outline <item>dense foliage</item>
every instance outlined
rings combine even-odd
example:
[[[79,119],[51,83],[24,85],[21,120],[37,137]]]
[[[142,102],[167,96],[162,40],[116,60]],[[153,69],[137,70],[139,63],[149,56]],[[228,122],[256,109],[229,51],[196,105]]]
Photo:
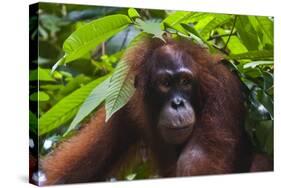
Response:
[[[251,139],[255,150],[266,153],[272,157],[273,153],[273,18],[269,17],[204,13],[183,11],[171,11],[102,7],[71,5],[40,4],[39,20],[31,19],[30,29],[34,35],[39,34],[39,57],[37,62],[39,66],[38,70],[30,72],[30,80],[39,80],[39,91],[30,95],[30,100],[39,101],[39,115],[30,111],[31,123],[31,129],[37,133],[35,125],[39,120],[40,152],[43,156],[59,141],[63,140],[78,128],[81,122],[86,121],[90,114],[94,113],[98,107],[105,104],[107,120],[118,110],[127,103],[134,91],[131,78],[127,75],[128,68],[121,55],[143,37],[157,37],[162,39],[163,33],[168,32],[174,36],[188,38],[206,47],[213,53],[219,53],[223,54],[230,69],[237,73],[244,85],[244,93],[247,100],[247,118],[245,127]],[[132,172],[128,174],[128,179],[136,178]]]

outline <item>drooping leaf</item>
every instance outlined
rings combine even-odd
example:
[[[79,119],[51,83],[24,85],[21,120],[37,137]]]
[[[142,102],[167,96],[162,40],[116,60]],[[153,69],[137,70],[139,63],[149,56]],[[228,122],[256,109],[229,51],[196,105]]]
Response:
[[[132,23],[129,17],[125,15],[117,14],[103,17],[90,22],[81,27],[70,35],[65,41],[63,45],[63,49],[65,53],[64,59],[58,61],[53,68],[54,71],[58,65],[63,63],[67,63],[74,60],[79,58],[97,46],[101,43],[124,29],[130,24]]]
[[[93,111],[104,101],[106,97],[106,93],[109,86],[110,78],[107,78],[106,80],[101,83],[91,91],[90,95],[88,96],[80,108],[75,117],[71,123],[68,129],[64,135],[68,134],[71,130],[75,129],[76,126],[87,116]]]
[[[125,105],[130,99],[131,97],[134,93],[135,89],[133,85],[133,79],[128,73],[129,67],[127,63],[122,60],[121,60],[116,68],[116,69],[111,78],[108,91],[105,102],[106,114],[106,121],[108,121],[112,115]]]
[[[108,39],[112,36],[124,29],[131,23],[130,19],[125,15],[110,15],[112,16],[107,16],[93,21],[81,27],[69,36],[66,40],[63,45],[63,49],[66,54],[66,62],[76,59],[80,57],[89,51],[94,48],[102,42]]]
[[[51,131],[57,128],[71,119],[76,113],[81,105],[92,90],[101,82],[107,78],[107,76],[105,76],[93,81],[86,85],[78,89],[67,96],[60,101],[42,116],[39,120],[39,135],[42,135]]]

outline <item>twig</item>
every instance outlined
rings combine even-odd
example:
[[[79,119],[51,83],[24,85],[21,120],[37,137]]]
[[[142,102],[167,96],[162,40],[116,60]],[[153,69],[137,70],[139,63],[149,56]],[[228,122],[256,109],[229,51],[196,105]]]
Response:
[[[127,41],[128,35],[130,31],[130,29],[127,29],[126,34],[125,32],[125,36],[120,47],[119,51],[122,50],[125,45]]]
[[[219,38],[225,37],[231,35],[229,34],[223,34],[221,35],[217,35],[211,36],[206,40],[208,41]],[[231,34],[232,36],[237,34],[235,32]]]
[[[101,45],[101,50],[103,51],[101,51],[103,56],[104,54],[105,56],[105,43],[104,41]]]
[[[225,50],[229,42],[234,30],[237,19],[237,15],[236,17],[235,15],[233,25],[231,29],[231,31],[225,45],[223,49],[224,50]]]

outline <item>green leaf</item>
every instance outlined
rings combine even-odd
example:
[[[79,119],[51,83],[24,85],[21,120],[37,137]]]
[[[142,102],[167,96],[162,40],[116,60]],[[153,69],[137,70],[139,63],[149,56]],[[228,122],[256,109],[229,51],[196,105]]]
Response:
[[[264,81],[263,84],[263,90],[265,90],[269,95],[273,96],[273,86],[274,88],[273,81],[274,79],[272,78],[274,77],[273,74],[267,71],[262,71],[263,76],[262,77]]]
[[[41,102],[48,101],[50,98],[48,94],[42,91],[38,91],[40,92],[36,92],[32,94],[31,93],[30,100],[33,101],[39,101]]]
[[[262,77],[262,71],[261,73],[260,69],[245,69],[240,66],[239,67],[239,71],[243,73],[246,77],[253,80],[257,80],[258,78]]]
[[[246,86],[249,90],[253,89],[257,84],[254,82],[250,80],[243,77],[241,79],[242,81]]]
[[[140,19],[136,19],[136,24],[138,25],[139,29],[146,33],[152,34],[154,38],[155,37],[156,37],[164,41],[163,36],[162,36],[164,32],[161,28],[161,27],[160,23],[155,20],[148,20],[144,21]]]
[[[161,24],[165,24],[164,23],[172,27],[178,24],[182,21],[191,16],[192,14],[193,13],[182,11],[178,11],[176,12],[175,12],[171,14],[161,22],[163,23]]]
[[[94,48],[102,42],[108,39],[114,35],[127,27],[131,22],[128,16],[119,14],[121,15],[113,15],[104,17],[93,21],[81,27],[70,35],[66,40],[63,45],[63,49],[66,54],[66,62],[68,62],[78,58],[82,56],[89,51]]]
[[[262,90],[258,90],[257,93],[257,98],[259,101],[266,109],[270,114],[270,115],[273,120],[273,101],[271,97]]]
[[[173,27],[182,23],[187,24],[191,23],[192,22],[197,21],[206,17],[207,16],[211,15],[206,13],[192,12],[182,11],[178,11],[171,14],[166,18],[163,20],[161,24],[163,25],[167,25],[171,27]]]
[[[127,63],[122,60],[121,60],[116,68],[116,69],[111,78],[109,87],[105,102],[106,114],[106,121],[108,121],[112,115],[125,105],[130,99],[131,97],[134,93],[135,89],[133,83],[133,79],[128,73],[129,67]]]
[[[200,33],[202,37],[207,38],[211,31],[222,25],[227,23],[232,20],[232,16],[230,15],[216,15],[202,30]]]
[[[198,19],[196,24],[195,25],[195,29],[199,32],[201,32],[203,28],[205,28],[208,23],[213,20],[213,19],[215,15],[211,14],[208,14],[210,15],[203,17],[205,18]]]
[[[227,48],[229,51],[230,49],[230,54],[239,54],[248,52],[248,50],[244,45],[240,39],[235,35],[232,35],[228,41],[229,36],[230,32],[230,30],[226,30],[221,28],[216,29],[216,31],[223,37],[221,37],[225,45],[228,40]]]
[[[53,77],[51,75],[51,70],[49,69],[43,69],[39,67],[37,67],[39,68],[31,71],[30,72],[29,80],[33,81],[37,80],[44,81],[55,81]]]
[[[47,133],[57,128],[64,123],[65,123],[71,119],[76,113],[81,105],[89,94],[100,82],[104,81],[107,77],[108,76],[105,76],[93,81],[86,85],[78,89],[67,96],[60,101],[41,117],[40,116],[39,123],[39,134],[42,135]]]
[[[183,30],[179,27],[185,28],[183,29],[185,30],[184,33],[188,33],[192,38],[193,39],[199,44],[201,44],[203,46],[205,44],[210,48],[208,49],[213,50],[213,47],[203,38],[201,36],[197,31],[198,30],[193,29],[195,28],[191,26],[183,23],[179,25],[174,28],[174,29],[179,30],[177,29]]]
[[[110,78],[108,78],[96,87],[95,87],[87,98],[82,105],[79,110],[75,117],[71,123],[68,129],[64,135],[68,134],[71,130],[72,130],[87,116],[93,111],[104,101],[106,97],[106,93],[109,86],[110,80]]]
[[[93,80],[91,78],[86,76],[82,74],[81,74],[68,81],[68,83],[59,89],[61,90],[56,94],[59,100],[60,96],[61,98],[69,94],[75,90],[83,86],[84,85],[88,84],[88,83]]]
[[[82,26],[77,30],[70,35],[65,41],[63,45],[63,49],[65,52],[64,61],[59,61],[56,66],[63,63],[67,63],[76,59],[80,58],[92,49],[97,47],[101,43],[126,28],[130,24],[132,23],[129,17],[125,15],[118,14],[112,15],[91,21],[91,22]],[[55,70],[55,67],[52,69]]]
[[[260,120],[273,120],[273,115],[274,117],[273,110],[273,98],[260,88],[258,87],[254,87],[251,91],[251,92],[248,99],[251,105],[251,119]]]
[[[256,66],[265,65],[273,65],[273,61],[254,61],[243,65],[244,70],[246,68],[255,68]]]
[[[260,39],[263,43],[264,47],[267,44],[273,45],[273,21],[268,18],[269,17],[261,16],[249,16],[249,19],[251,23],[255,29],[258,33]]]
[[[189,20],[190,18],[192,21],[192,18],[200,17],[202,13],[196,13],[190,12],[178,11],[171,14],[161,22],[161,26],[163,30],[167,30],[169,28],[173,29],[183,34],[187,34],[186,30],[183,28],[181,24],[183,24],[187,25],[190,23]]]
[[[131,7],[128,11],[128,13],[129,17],[133,19],[140,18],[140,16],[136,9],[132,8]]]
[[[245,59],[256,60],[260,60],[273,59],[273,51],[269,50],[258,50],[256,51],[250,51],[245,53],[237,54],[230,54],[230,57],[237,60]]]
[[[180,24],[187,32],[192,34],[196,36],[202,40],[202,38],[198,32],[194,29],[195,28],[186,24]]]
[[[230,51],[230,54],[238,54],[247,53],[248,51],[247,49],[243,44],[240,39],[236,36],[231,36],[229,41],[228,42],[227,47]],[[226,43],[228,37],[223,37],[224,42]]]
[[[252,51],[254,50],[258,50],[259,48],[259,43],[258,36],[256,31],[250,22],[248,16],[237,16],[236,26],[235,24],[235,26],[239,37],[243,42],[243,43],[247,48],[247,49]]]

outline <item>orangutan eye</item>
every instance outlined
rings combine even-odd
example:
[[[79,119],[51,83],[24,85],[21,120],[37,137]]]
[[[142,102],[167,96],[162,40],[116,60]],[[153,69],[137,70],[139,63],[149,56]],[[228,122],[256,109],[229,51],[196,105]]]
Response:
[[[158,82],[158,86],[161,92],[168,92],[172,85],[171,80],[168,78],[163,78]]]
[[[189,84],[190,82],[186,79],[182,79],[181,81],[181,85],[185,85],[184,86]]]
[[[191,85],[191,80],[187,79],[181,79],[180,84],[183,86],[187,86]]]
[[[166,87],[170,87],[171,84],[169,80],[167,79],[161,81],[161,85]]]

